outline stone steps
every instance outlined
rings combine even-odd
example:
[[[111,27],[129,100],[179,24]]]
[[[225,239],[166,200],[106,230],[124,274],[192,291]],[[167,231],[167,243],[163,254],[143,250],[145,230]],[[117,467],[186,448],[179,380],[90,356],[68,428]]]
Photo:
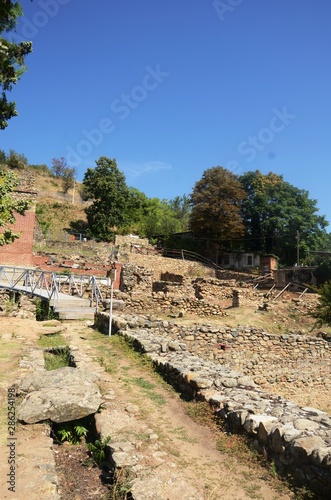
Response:
[[[89,299],[84,299],[76,297],[69,297],[62,298],[56,302],[52,304],[54,312],[58,314],[60,319],[64,320],[87,319],[94,319],[94,316],[96,308],[95,307],[91,307]]]
[[[90,307],[91,303],[90,299],[85,299],[77,297],[61,294],[60,298],[56,301],[52,300],[50,301],[50,305],[53,307],[75,307],[73,308],[82,307]]]
[[[59,315],[59,319],[65,320],[86,319],[94,319],[95,311],[95,307],[71,307],[55,306],[54,311]]]

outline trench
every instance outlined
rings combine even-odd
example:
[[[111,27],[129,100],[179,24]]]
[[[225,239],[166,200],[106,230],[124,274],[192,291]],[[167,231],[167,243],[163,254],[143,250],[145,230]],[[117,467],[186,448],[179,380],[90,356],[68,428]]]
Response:
[[[50,421],[50,436],[53,440],[53,454],[55,462],[55,467],[59,482],[59,488],[62,492],[67,489],[66,475],[68,471],[72,482],[71,487],[75,491],[80,490],[82,482],[96,484],[96,487],[104,488],[105,499],[115,498],[119,500],[130,500],[134,499],[129,491],[128,484],[130,472],[126,467],[117,467],[112,457],[113,450],[107,439],[103,440],[96,427],[95,414],[91,414],[80,419],[59,423]],[[43,349],[46,370],[53,370],[65,366],[78,367],[68,345]],[[71,497],[73,491],[66,491],[61,498],[66,499]],[[62,472],[65,465],[65,474]]]

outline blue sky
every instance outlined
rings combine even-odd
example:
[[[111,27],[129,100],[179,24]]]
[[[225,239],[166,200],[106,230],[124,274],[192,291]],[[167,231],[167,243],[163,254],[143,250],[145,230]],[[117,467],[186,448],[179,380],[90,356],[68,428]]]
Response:
[[[330,54],[331,44],[331,2],[327,0],[142,0],[36,0],[21,0],[25,15],[19,23],[16,40],[33,40],[33,53],[27,57],[28,70],[12,93],[12,98],[16,100],[19,116],[11,120],[7,129],[0,132],[0,149],[13,149],[26,155],[30,163],[51,165],[52,158],[66,156],[70,165],[76,167],[78,180],[82,180],[85,171],[101,156],[116,158],[119,167],[125,174],[128,185],[136,187],[148,196],[171,199],[178,195],[189,194],[205,169],[220,165],[240,174],[250,170],[272,171],[283,175],[285,180],[299,188],[308,190],[311,198],[317,199],[320,212],[331,222],[330,190],[331,76]]]

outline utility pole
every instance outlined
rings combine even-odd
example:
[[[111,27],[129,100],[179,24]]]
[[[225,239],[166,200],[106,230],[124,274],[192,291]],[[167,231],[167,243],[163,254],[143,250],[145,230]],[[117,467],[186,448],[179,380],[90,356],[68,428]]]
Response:
[[[300,263],[300,254],[299,250],[300,238],[300,233],[297,229],[296,237],[297,243],[297,264],[299,267]]]
[[[74,178],[73,191],[72,200],[72,204],[74,204],[75,200],[75,176]]]

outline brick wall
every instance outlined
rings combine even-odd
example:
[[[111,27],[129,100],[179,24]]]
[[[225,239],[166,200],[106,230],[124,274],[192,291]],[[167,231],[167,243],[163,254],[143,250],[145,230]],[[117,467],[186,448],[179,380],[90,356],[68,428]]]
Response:
[[[14,199],[28,200],[30,209],[26,211],[24,216],[17,213],[13,214],[15,215],[16,223],[8,226],[16,233],[21,233],[21,236],[12,243],[11,244],[0,247],[0,264],[23,266],[33,266],[32,255],[32,249],[34,236],[35,216],[35,202],[37,193],[34,190],[34,174],[24,170],[18,173],[20,184],[17,190],[12,193],[13,200]]]
[[[19,214],[15,214],[16,224],[11,226],[15,232],[21,232],[21,236],[12,243],[11,244],[0,247],[0,264],[13,265],[21,265],[28,266],[33,264],[32,259],[32,251],[35,216],[34,210],[30,210],[25,213],[25,217]]]

